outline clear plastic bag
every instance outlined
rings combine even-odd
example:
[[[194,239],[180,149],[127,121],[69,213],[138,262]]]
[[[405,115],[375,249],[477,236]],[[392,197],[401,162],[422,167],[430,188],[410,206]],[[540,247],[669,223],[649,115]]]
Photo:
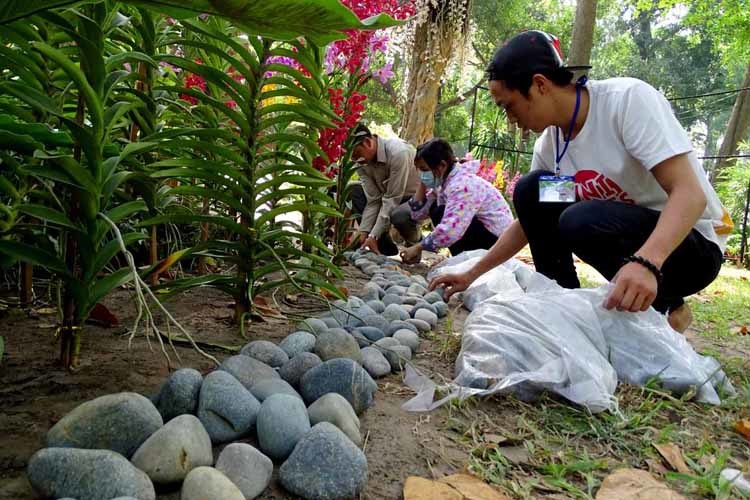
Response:
[[[728,395],[734,392],[716,360],[697,354],[683,336],[671,329],[665,316],[652,309],[638,314],[606,310],[602,305],[610,289],[609,284],[597,289],[567,290],[518,261],[510,261],[486,274],[464,292],[464,302],[470,301],[473,310],[465,322],[461,350],[456,361],[455,378],[452,383],[440,387],[412,367],[408,367],[405,382],[419,394],[403,406],[409,411],[427,411],[455,398],[511,392],[526,400],[532,400],[542,391],[551,391],[594,412],[617,409],[614,394],[618,380],[640,385],[657,378],[665,388],[679,395],[693,390],[699,402],[719,404],[720,399],[715,387],[722,386]],[[431,272],[428,279],[440,274],[466,271],[481,258],[485,251],[473,251],[447,260]],[[438,401],[433,401],[438,389],[446,395]]]

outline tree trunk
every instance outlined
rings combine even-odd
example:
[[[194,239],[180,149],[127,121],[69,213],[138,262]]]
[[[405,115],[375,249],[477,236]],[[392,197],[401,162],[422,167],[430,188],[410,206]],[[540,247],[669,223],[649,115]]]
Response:
[[[597,0],[578,0],[577,4],[574,24],[571,43],[567,61],[567,65],[574,66],[589,65],[591,52],[593,44],[594,32],[596,20],[596,12]],[[584,72],[576,72],[577,77]]]
[[[157,226],[152,224],[150,232],[149,257],[149,262],[151,266],[155,266],[158,262],[158,239]],[[150,284],[154,286],[158,285],[159,279],[159,273],[153,273],[150,277]]]
[[[419,145],[433,136],[436,112],[439,100],[440,81],[450,59],[457,36],[463,36],[460,29],[456,28],[449,20],[449,10],[456,7],[450,5],[450,1],[442,1],[436,7],[432,7],[427,19],[416,26],[409,71],[409,80],[401,127],[401,138],[414,145]],[[464,0],[458,0],[468,8],[469,2]]]
[[[746,134],[750,125],[750,90],[745,90],[738,93],[735,102],[719,152],[718,156],[723,157],[737,154],[740,141],[742,141]],[[721,173],[722,169],[734,163],[737,160],[733,158],[718,158],[716,163],[715,174],[717,176]],[[750,65],[748,65],[740,88],[750,87]]]
[[[19,296],[20,306],[23,307],[30,307],[33,301],[33,265],[26,262],[21,262],[21,284]]]

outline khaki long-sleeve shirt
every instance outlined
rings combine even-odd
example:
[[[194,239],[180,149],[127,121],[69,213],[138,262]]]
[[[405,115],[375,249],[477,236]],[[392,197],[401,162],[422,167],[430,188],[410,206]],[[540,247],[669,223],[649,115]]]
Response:
[[[414,147],[400,139],[388,139],[377,137],[378,149],[375,161],[366,164],[358,168],[358,173],[367,201],[362,217],[359,230],[368,232],[371,237],[378,238],[389,228],[391,211],[399,206],[403,198],[414,194],[420,182],[419,172],[414,165],[414,159],[416,151]]]

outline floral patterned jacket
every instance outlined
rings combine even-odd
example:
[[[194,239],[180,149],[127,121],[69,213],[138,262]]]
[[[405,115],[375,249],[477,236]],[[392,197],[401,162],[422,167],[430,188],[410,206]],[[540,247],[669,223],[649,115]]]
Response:
[[[422,246],[425,250],[434,251],[438,248],[448,247],[462,238],[474,216],[491,232],[499,237],[502,233],[513,221],[513,215],[501,193],[490,183],[476,174],[480,165],[480,161],[470,161],[463,164],[456,164],[439,189],[427,191],[425,199],[421,203],[412,198],[409,203],[412,211],[411,215],[413,220],[418,221],[427,218],[432,204],[445,205],[443,218],[431,234],[423,239]]]

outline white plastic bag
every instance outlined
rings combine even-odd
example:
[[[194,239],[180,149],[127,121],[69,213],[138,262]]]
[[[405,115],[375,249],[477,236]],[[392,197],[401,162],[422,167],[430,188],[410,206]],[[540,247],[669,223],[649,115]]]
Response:
[[[470,301],[473,310],[465,322],[462,347],[456,362],[456,376],[453,383],[440,387],[412,367],[407,368],[405,382],[419,394],[403,406],[409,411],[428,411],[452,399],[514,391],[519,397],[530,400],[543,390],[554,392],[594,412],[616,409],[615,390],[618,380],[641,385],[655,378],[667,389],[679,394],[695,389],[697,401],[715,404],[721,403],[715,387],[722,385],[729,395],[734,391],[715,359],[698,355],[683,336],[671,329],[665,316],[652,309],[645,312],[631,313],[606,310],[602,305],[612,285],[606,285],[597,289],[565,289],[518,261],[510,261],[486,274],[464,292],[464,301]],[[447,260],[431,272],[428,279],[443,273],[464,272],[483,256],[484,251],[473,251]],[[446,394],[441,400],[433,401],[438,388]]]

